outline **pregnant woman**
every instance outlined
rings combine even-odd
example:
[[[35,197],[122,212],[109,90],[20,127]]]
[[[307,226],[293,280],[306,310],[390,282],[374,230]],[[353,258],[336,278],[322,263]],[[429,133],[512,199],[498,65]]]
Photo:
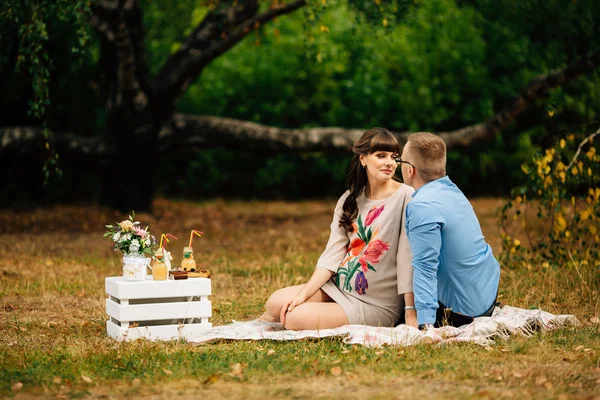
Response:
[[[404,319],[408,325],[417,326],[412,285],[413,274],[411,253],[404,226],[406,205],[410,200],[413,192],[412,188],[394,179],[397,166],[395,159],[400,154],[400,147],[396,138],[387,129],[374,128],[365,132],[353,147],[354,156],[351,162],[347,177],[347,190],[338,201],[334,213],[329,240],[325,249],[318,261],[314,273],[306,284],[287,287],[277,291],[270,296],[265,305],[266,311],[259,319],[271,322],[281,322],[286,329],[298,330],[309,329],[328,329],[350,324],[393,327]]]

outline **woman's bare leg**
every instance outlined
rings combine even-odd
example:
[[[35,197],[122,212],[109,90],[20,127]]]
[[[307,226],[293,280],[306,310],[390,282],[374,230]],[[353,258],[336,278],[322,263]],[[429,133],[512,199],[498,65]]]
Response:
[[[306,302],[296,307],[291,311],[286,314],[285,328],[292,330],[314,330],[335,328],[349,323],[346,313],[341,306],[334,302]]]
[[[265,305],[266,311],[259,319],[268,322],[280,322],[280,312],[283,304],[291,299],[300,292],[304,285],[297,285],[284,288],[276,291],[270,296]],[[308,299],[307,302],[324,302],[322,303],[332,302],[332,300],[326,293],[319,289],[315,294]]]

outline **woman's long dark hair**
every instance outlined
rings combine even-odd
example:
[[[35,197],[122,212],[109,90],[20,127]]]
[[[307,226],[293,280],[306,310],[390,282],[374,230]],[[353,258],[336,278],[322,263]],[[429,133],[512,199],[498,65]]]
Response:
[[[343,205],[343,213],[339,221],[339,226],[344,228],[348,232],[352,232],[354,229],[352,225],[358,214],[357,199],[366,186],[368,182],[366,171],[362,166],[360,160],[361,155],[367,155],[379,151],[384,151],[400,153],[400,146],[397,140],[391,132],[384,128],[372,128],[365,132],[358,141],[354,143],[352,150],[354,154],[353,158],[350,164],[347,176],[347,188],[350,192]]]

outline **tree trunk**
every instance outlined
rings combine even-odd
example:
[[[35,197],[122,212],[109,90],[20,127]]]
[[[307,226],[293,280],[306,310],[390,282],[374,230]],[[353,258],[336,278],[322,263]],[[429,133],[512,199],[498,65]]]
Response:
[[[137,119],[131,119],[131,110],[118,110],[110,114],[106,136],[111,141],[110,146],[113,150],[109,157],[109,163],[103,175],[100,203],[123,212],[138,211],[150,211],[152,199],[155,192],[157,169],[160,161],[157,149],[157,139],[159,128],[150,115],[144,115]]]
[[[181,48],[170,57],[154,81],[150,82],[148,76],[141,8],[138,0],[95,0],[91,7],[93,14],[90,22],[100,36],[102,43],[101,64],[104,68],[109,89],[107,107],[109,115],[104,142],[111,150],[108,166],[103,178],[101,204],[124,211],[134,210],[149,211],[155,189],[159,153],[157,142],[162,125],[173,117],[176,101],[199,75],[203,68],[219,56],[233,47],[261,24],[305,6],[305,0],[296,0],[284,5],[275,4],[268,10],[259,14],[259,0],[224,0],[217,3],[182,44]]]

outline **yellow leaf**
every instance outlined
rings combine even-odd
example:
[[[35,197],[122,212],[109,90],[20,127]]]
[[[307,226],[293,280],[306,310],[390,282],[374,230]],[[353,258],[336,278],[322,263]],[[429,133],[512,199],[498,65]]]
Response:
[[[522,166],[521,164],[521,169],[525,174],[529,174],[529,170],[527,166],[524,163]]]
[[[82,373],[81,377],[84,382],[89,384],[92,383],[92,379],[89,377],[83,374]]]
[[[387,27],[388,24],[387,19],[384,18],[382,24],[383,22],[383,26],[386,27]]]
[[[211,375],[202,383],[207,384],[212,384],[218,381],[220,377],[221,376],[217,373],[215,373]]]
[[[580,216],[582,221],[583,221],[587,220],[592,213],[592,211],[589,207],[581,212],[581,216]]]
[[[519,247],[521,244],[520,240],[516,239],[514,241],[514,245],[515,247]]]
[[[330,373],[334,376],[340,376],[342,372],[342,368],[340,366],[336,366],[336,367],[331,368]]]
[[[567,137],[567,138],[569,141],[573,141],[575,138],[574,134],[569,134]]]
[[[589,230],[592,235],[595,235],[597,231],[597,228],[596,227],[592,225],[592,226],[589,227]]]
[[[567,225],[565,218],[561,215],[560,214],[556,216],[556,220],[555,223],[560,232],[562,232],[566,229]]]
[[[553,117],[554,113],[555,114],[554,110],[549,110],[548,113],[549,116],[552,117]]]
[[[564,171],[560,171],[562,172],[559,172],[559,177],[561,181],[562,182],[564,183],[566,179],[566,173]]]
[[[572,166],[574,167],[571,170],[573,175],[577,175],[578,174],[578,170],[576,166]]]
[[[560,140],[560,145],[561,149],[565,147],[566,143],[567,142],[563,139]]]
[[[521,196],[517,196],[515,200],[517,204],[521,204],[523,202],[523,198]]]
[[[592,176],[592,169],[590,168],[588,168],[587,173],[588,171],[588,176]]]

